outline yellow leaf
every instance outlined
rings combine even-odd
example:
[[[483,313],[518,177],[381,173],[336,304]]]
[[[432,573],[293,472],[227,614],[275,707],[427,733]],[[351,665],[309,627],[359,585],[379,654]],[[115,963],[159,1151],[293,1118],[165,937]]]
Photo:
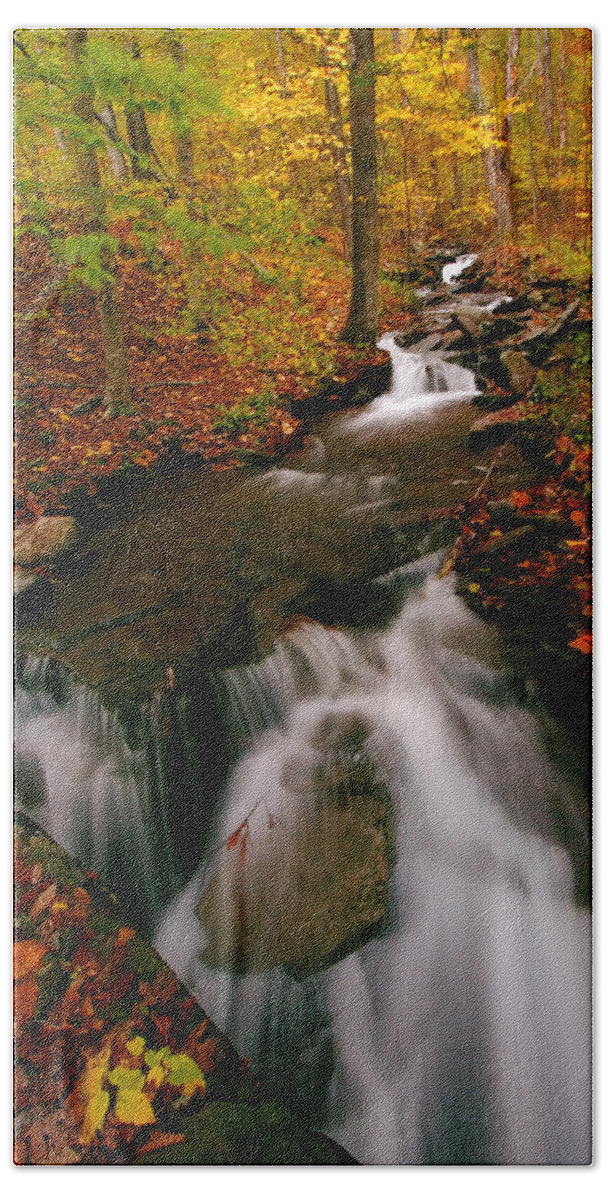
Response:
[[[110,1056],[110,1046],[90,1059],[81,1079],[80,1084],[81,1089],[87,1099],[87,1104],[80,1137],[81,1144],[89,1144],[96,1132],[102,1129],[110,1100],[109,1093],[102,1087]]]
[[[118,1087],[115,1105],[115,1115],[117,1120],[122,1123],[141,1125],[155,1123],[156,1118],[149,1100],[143,1093],[145,1078],[141,1071],[127,1068],[119,1067],[110,1072],[108,1076],[109,1082]]]
[[[166,1075],[166,1070],[162,1064],[157,1064],[150,1069],[147,1075],[146,1082],[156,1089],[163,1083]]]
[[[103,1089],[99,1089],[89,1101],[86,1109],[80,1138],[80,1142],[85,1145],[89,1144],[96,1132],[102,1129],[110,1100],[109,1093]]]
[[[118,1121],[137,1125],[154,1124],[156,1119],[150,1102],[143,1092],[129,1089],[120,1089],[117,1096],[115,1108],[115,1114]]]
[[[145,1045],[144,1037],[137,1036],[126,1043],[126,1048],[129,1052],[129,1053],[135,1057],[139,1057],[143,1052]]]
[[[471,583],[470,585],[469,583],[469,591],[474,592],[472,593],[477,593],[481,592],[481,587],[479,584],[475,583]]]

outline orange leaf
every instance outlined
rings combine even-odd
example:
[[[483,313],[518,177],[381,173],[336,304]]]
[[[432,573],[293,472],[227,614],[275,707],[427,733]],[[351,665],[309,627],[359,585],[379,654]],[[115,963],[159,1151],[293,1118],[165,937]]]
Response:
[[[30,1020],[33,1017],[38,999],[39,991],[37,983],[34,977],[29,977],[16,984],[14,990],[14,1007],[15,1019],[20,1024]]]
[[[15,980],[20,980],[32,972],[35,972],[40,965],[44,957],[47,952],[45,947],[40,943],[32,939],[29,939],[15,943],[13,952],[14,954],[14,976]]]
[[[511,494],[511,500],[516,508],[522,508],[529,504],[531,499],[529,493],[525,492],[513,491]]]
[[[174,1144],[178,1144],[185,1141],[185,1134],[164,1132],[160,1130],[154,1130],[146,1142],[136,1153],[137,1157],[163,1148]]]
[[[125,927],[121,927],[119,930],[115,947],[120,948],[130,941],[135,935],[135,931],[133,928]]]
[[[575,510],[570,513],[570,520],[575,524],[581,528],[584,528],[586,525],[586,518],[585,513],[580,510]]]
[[[584,654],[590,654],[592,650],[592,635],[587,632],[582,632],[573,640],[567,644],[572,648],[578,650]]]
[[[29,916],[34,921],[45,909],[50,907],[54,900],[57,892],[57,884],[51,884],[39,895],[32,906]]]

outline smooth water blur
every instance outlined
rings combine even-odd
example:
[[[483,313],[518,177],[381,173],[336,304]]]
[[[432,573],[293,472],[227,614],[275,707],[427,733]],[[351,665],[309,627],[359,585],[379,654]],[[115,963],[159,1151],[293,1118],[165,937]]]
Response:
[[[589,1152],[590,983],[588,914],[574,904],[571,862],[555,836],[565,811],[576,822],[574,803],[544,754],[540,727],[526,710],[514,703],[501,675],[481,659],[485,632],[454,593],[453,580],[436,578],[437,558],[410,567],[413,591],[398,617],[383,634],[358,637],[301,627],[261,665],[230,673],[231,719],[248,732],[250,749],[239,762],[228,785],[214,840],[220,847],[249,814],[250,855],[269,857],[268,816],[283,829],[275,853],[284,856],[286,836],[297,846],[301,824],[316,801],[299,782],[320,756],[318,731],[329,716],[360,719],[369,731],[365,748],[388,787],[394,804],[397,862],[390,884],[388,923],[384,934],[334,965],[298,981],[282,968],[242,975],[202,965],[206,936],[193,911],[204,881],[227,850],[211,855],[160,924],[156,948],[277,1091],[297,1097],[309,1120],[322,1126],[363,1162],[585,1162]],[[270,891],[265,898],[271,926],[273,905],[288,905],[290,896]]]
[[[166,818],[164,790],[154,711],[149,712],[134,746],[130,745],[116,714],[105,709],[94,692],[50,660],[26,658],[17,674],[15,693],[15,771],[17,807],[22,807],[71,855],[117,891],[144,928],[151,928],[177,886]]]
[[[144,539],[136,521],[130,535],[147,570],[151,552],[158,594],[184,585],[184,608],[165,609],[154,627],[160,680],[184,639],[219,654],[225,668],[211,674],[232,766],[225,788],[200,816],[200,866],[180,894],[168,821],[159,707],[147,705],[129,736],[92,690],[49,661],[28,659],[18,672],[15,716],[17,799],[71,855],[101,873],[144,929],[156,922],[156,948],[279,1097],[366,1163],[586,1163],[590,1153],[590,913],[575,903],[571,846],[583,847],[586,834],[579,803],[547,758],[542,725],[510,689],[499,638],[457,597],[454,576],[437,577],[442,557],[425,553],[454,503],[474,493],[488,460],[467,448],[475,385],[472,373],[438,354],[403,351],[390,333],[380,341],[392,358],[391,389],[366,407],[320,420],[306,451],[287,466],[222,483],[202,505],[196,479],[185,480],[144,509]],[[339,769],[376,784],[390,802],[390,873],[385,920],[309,969],[276,957],[277,932],[297,909],[293,872],[314,850],[330,881],[338,847],[326,818],[337,737],[346,730]],[[240,934],[244,911],[237,830],[247,829],[246,863],[258,889],[255,927],[260,961],[286,964],[235,970],[210,965]],[[149,571],[123,581],[115,560],[124,556],[115,528],[91,578],[103,597],[104,572],[135,608],[143,605]],[[234,642],[221,653],[237,595],[254,619],[251,646],[235,621]],[[499,495],[522,481],[521,463],[505,455],[492,476]],[[69,593],[54,617],[64,635],[80,598]],[[449,286],[476,256],[462,256],[442,272]],[[76,667],[92,669],[83,654]],[[488,294],[486,307],[503,302]]]
[[[385,334],[377,344],[390,353],[393,371],[390,390],[377,398],[355,415],[342,418],[339,422],[340,432],[355,436],[361,432],[370,428],[407,421],[443,406],[455,405],[470,400],[478,394],[473,373],[455,363],[446,361],[440,354],[431,352],[416,353],[404,351],[397,346],[394,334]]]

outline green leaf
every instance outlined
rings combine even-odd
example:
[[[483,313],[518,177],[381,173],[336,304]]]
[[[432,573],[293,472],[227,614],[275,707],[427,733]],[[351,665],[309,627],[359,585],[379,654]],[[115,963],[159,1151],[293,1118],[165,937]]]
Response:
[[[200,1084],[204,1086],[205,1082],[204,1075],[193,1059],[184,1054],[178,1054],[169,1056],[166,1064],[168,1069],[167,1082],[175,1086],[180,1086],[195,1084]]]

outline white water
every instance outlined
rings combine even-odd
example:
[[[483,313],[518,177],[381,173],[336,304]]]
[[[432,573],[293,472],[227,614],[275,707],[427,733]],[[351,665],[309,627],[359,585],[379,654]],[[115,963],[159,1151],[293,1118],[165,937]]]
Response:
[[[437,352],[416,353],[403,350],[396,344],[396,333],[388,333],[379,339],[378,346],[388,351],[392,364],[391,390],[382,394],[354,415],[335,419],[341,433],[350,435],[403,423],[424,416],[437,408],[460,403],[472,399],[477,393],[473,373],[454,362],[449,362]]]
[[[442,276],[443,282],[450,287],[462,273],[465,270],[475,262],[478,256],[475,254],[461,255],[453,262],[446,264],[442,270]]]
[[[105,709],[96,694],[49,660],[28,658],[17,680],[15,692],[15,759],[17,774],[17,802],[25,802],[26,810],[69,854],[94,871],[125,898],[145,925],[153,925],[175,885],[169,838],[165,824],[163,786],[155,746],[131,748],[116,715]],[[155,727],[153,714],[145,734],[153,743]]]
[[[252,810],[250,854],[268,854],[268,815],[297,840],[299,823],[315,801],[300,784],[319,752],[316,734],[327,715],[358,714],[370,728],[366,746],[395,803],[398,860],[391,880],[388,933],[332,966],[298,982],[281,969],[239,976],[200,963],[207,936],[192,911],[207,871],[217,867],[217,855],[206,864],[167,913],[156,938],[157,948],[243,1053],[308,1108],[308,1114],[364,1163],[474,1162],[539,1163],[587,1161],[589,1151],[589,934],[587,913],[574,905],[570,858],[551,836],[555,809],[566,809],[574,821],[566,788],[546,761],[536,721],[506,695],[499,675],[466,650],[483,643],[483,631],[453,591],[451,579],[437,580],[435,558],[424,563],[424,578],[386,633],[362,639],[309,626],[279,644],[262,666],[231,673],[236,722],[246,722],[254,744],[231,776],[217,830],[217,844],[224,842]],[[287,898],[267,895],[269,909]]]
[[[585,1163],[590,1155],[590,945],[588,912],[574,903],[572,863],[556,837],[557,826],[577,827],[577,807],[545,755],[540,725],[514,701],[488,653],[488,631],[455,595],[452,578],[437,579],[438,558],[430,558],[398,571],[406,596],[400,614],[383,633],[358,635],[306,621],[279,641],[267,659],[223,673],[227,724],[240,755],[220,802],[212,850],[182,893],[167,907],[157,928],[156,947],[242,1053],[251,1058],[275,1091],[367,1163]],[[287,840],[294,844],[322,798],[310,785],[323,761],[319,732],[328,720],[356,718],[367,732],[364,750],[392,797],[397,857],[390,884],[385,932],[333,965],[298,979],[283,968],[242,975],[204,965],[199,957],[208,939],[194,912],[202,888],[222,860],[226,840],[249,814],[249,857],[264,862]],[[16,757],[38,803],[30,812],[68,851],[129,892],[129,902],[146,923],[161,913],[174,879],[153,713],[146,733],[130,747],[118,722],[87,689],[65,678],[59,692],[51,685],[49,664],[30,660],[16,688]],[[392,388],[342,427],[352,435],[375,422],[391,427],[475,394],[473,375],[436,354],[409,354],[384,335],[393,363]],[[286,503],[309,504],[318,491],[345,498],[352,509],[380,501],[392,484],[383,476],[355,480],[282,468],[259,478],[252,490],[252,509],[265,488]],[[291,900],[280,888],[265,896],[269,919]],[[325,466],[324,444],[317,438],[314,466]],[[270,820],[281,828],[281,841],[269,837]],[[238,912],[233,895],[226,894],[227,913]]]

